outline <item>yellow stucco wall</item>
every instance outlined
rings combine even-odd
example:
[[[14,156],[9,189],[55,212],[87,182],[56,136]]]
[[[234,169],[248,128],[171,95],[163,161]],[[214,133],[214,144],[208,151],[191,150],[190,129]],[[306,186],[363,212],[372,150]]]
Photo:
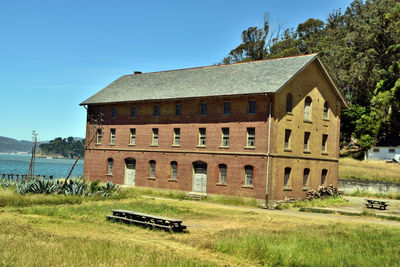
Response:
[[[332,184],[337,186],[338,165],[337,161],[339,153],[340,115],[341,109],[341,105],[337,97],[334,92],[334,89],[323,74],[320,67],[315,60],[289,83],[276,94],[274,110],[274,141],[271,150],[272,157],[271,176],[272,176],[271,187],[271,199],[281,199],[285,197],[291,197],[296,198],[303,197],[306,191],[303,187],[303,176],[304,168],[310,168],[308,188],[317,188],[321,183],[321,173],[323,168],[328,170],[326,185]],[[311,111],[311,121],[305,121],[304,117],[305,97],[310,96],[312,100]],[[289,92],[293,98],[292,113],[286,113],[286,97]],[[288,188],[284,188],[284,168],[291,167],[291,171]],[[290,144],[289,149],[284,149],[285,129],[291,129]],[[304,150],[304,132],[310,132],[309,147],[309,151]],[[322,134],[328,135],[326,152],[322,152]],[[323,108],[326,100],[329,104],[328,119],[324,119]]]

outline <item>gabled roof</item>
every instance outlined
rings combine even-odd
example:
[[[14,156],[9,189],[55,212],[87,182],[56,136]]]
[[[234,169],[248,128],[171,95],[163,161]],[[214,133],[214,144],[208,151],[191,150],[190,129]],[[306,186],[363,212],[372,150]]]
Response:
[[[253,94],[264,93],[275,93],[297,75],[303,69],[316,59],[320,62],[317,54],[266,60],[255,61],[243,63],[202,67],[178,70],[156,72],[132,75],[124,75],[88,99],[81,103],[80,105],[140,101],[147,100],[160,100],[204,97],[207,96],[219,96]],[[342,101],[344,106],[347,106],[334,84],[332,84]],[[327,73],[327,77],[332,81]]]

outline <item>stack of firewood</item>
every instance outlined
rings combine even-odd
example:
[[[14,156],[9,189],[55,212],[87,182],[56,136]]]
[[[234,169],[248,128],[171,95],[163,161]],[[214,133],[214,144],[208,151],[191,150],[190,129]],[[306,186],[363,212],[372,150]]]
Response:
[[[317,190],[309,189],[306,194],[305,200],[310,200],[315,199],[326,198],[330,196],[337,195],[338,195],[338,189],[331,185],[327,186],[324,185],[320,186],[319,186]]]

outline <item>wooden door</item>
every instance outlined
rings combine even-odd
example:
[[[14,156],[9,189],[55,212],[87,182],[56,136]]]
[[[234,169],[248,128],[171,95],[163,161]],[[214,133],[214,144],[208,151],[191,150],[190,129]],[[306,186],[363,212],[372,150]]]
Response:
[[[193,185],[192,190],[195,192],[200,192],[204,193],[206,192],[207,182],[207,165],[205,164],[200,163],[197,163],[193,164]]]
[[[125,169],[124,184],[127,185],[135,185],[135,171],[136,163],[135,159],[126,159],[125,162]]]

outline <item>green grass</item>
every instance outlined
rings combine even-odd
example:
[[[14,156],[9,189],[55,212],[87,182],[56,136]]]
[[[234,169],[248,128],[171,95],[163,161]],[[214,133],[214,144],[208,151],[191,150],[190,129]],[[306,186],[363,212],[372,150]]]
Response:
[[[378,161],[374,160],[368,161],[361,161],[350,158],[339,158],[339,178],[351,180],[367,180],[387,182],[393,182],[400,183],[400,164],[389,164],[384,161]]]
[[[356,190],[356,191],[350,194],[349,195],[349,196],[364,197],[369,197],[385,199],[395,199],[400,200],[400,193],[373,193],[368,191]]]
[[[400,261],[400,255],[398,252],[400,240],[400,230],[382,229],[370,226],[351,227],[341,224],[336,224],[327,226],[318,226],[310,228],[306,227],[300,227],[295,230],[268,231],[252,230],[254,229],[229,230],[221,231],[214,239],[211,248],[223,253],[235,255],[245,259],[250,258],[256,260],[262,265],[275,266],[396,266]]]
[[[339,196],[334,196],[323,199],[314,199],[310,201],[297,201],[293,203],[293,207],[339,207],[348,206],[349,202]]]

